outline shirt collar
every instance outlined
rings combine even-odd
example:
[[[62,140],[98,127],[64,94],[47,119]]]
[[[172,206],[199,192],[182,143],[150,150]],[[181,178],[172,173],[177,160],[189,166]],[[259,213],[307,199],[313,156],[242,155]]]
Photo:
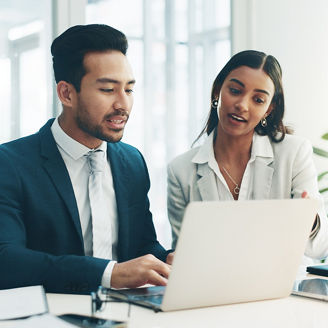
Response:
[[[195,163],[202,164],[210,161],[211,158],[214,157],[214,153],[213,144],[215,134],[215,130],[213,130],[206,138],[204,142],[199,148],[197,152],[193,158],[192,157],[192,162]]]
[[[273,158],[273,150],[268,136],[260,136],[255,132],[253,136],[251,156],[250,160],[255,160],[256,157]],[[213,145],[214,139],[216,135],[216,130],[214,129],[206,138],[203,144],[199,148],[199,149],[195,155],[192,159],[192,162],[200,164],[211,162],[215,159]]]
[[[75,160],[76,160],[82,157],[90,151],[91,149],[85,146],[77,141],[66,134],[60,126],[58,120],[58,116],[54,121],[51,127],[51,130],[57,145],[71,157]],[[99,147],[97,149],[104,151],[106,157],[106,149],[107,151],[106,143],[104,140]]]
[[[268,136],[263,136],[259,135],[255,132],[253,136],[253,142],[252,147],[251,158],[261,157],[266,158],[274,158],[272,146],[270,140]]]

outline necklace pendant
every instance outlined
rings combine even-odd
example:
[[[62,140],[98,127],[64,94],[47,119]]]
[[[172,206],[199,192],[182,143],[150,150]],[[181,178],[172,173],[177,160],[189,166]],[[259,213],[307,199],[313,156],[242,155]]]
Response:
[[[240,190],[239,186],[237,185],[236,185],[233,191],[234,191],[235,194],[238,195]]]

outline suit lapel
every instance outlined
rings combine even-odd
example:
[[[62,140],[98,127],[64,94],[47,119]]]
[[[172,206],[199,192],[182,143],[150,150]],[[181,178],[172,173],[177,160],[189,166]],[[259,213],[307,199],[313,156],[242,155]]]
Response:
[[[128,198],[126,192],[128,184],[128,176],[129,172],[126,168],[126,160],[123,152],[121,152],[117,144],[113,144],[107,143],[107,153],[108,159],[110,163],[112,174],[114,187],[116,198],[117,204],[117,208],[120,215],[121,210],[126,204]]]
[[[128,192],[129,180],[129,171],[126,164],[127,159],[125,157],[119,146],[119,143],[107,143],[107,154],[111,169],[116,199],[119,225],[118,226],[118,249],[117,247],[118,255],[118,259],[127,258],[129,247],[129,228],[127,212],[123,210],[128,207],[128,202],[129,196]]]
[[[268,165],[273,162],[273,158],[256,158],[255,162],[254,173],[254,184],[253,189],[254,193],[253,195],[253,199],[268,199],[270,195],[271,186],[272,182],[272,178],[274,170],[273,168]]]
[[[274,154],[272,146],[270,140],[268,136],[260,136],[255,133],[253,140],[253,148],[252,152],[255,157],[254,168],[253,188],[253,192],[252,199],[268,199],[270,196],[272,181],[274,170],[272,166],[270,166],[274,160]]]
[[[44,160],[43,165],[45,169],[62,199],[67,208],[73,222],[75,228],[80,238],[81,242],[83,246],[83,240],[81,227],[77,205],[71,181],[65,164],[60,154],[50,129],[53,120],[49,120],[45,126],[41,128],[39,134],[40,138],[41,154]]]
[[[209,169],[208,164],[209,163],[205,163],[201,164],[198,164],[197,169],[197,173],[200,178],[198,179],[197,183],[201,198],[202,201],[212,201],[217,200],[220,198],[219,197],[216,184],[216,179],[215,175],[213,171]]]

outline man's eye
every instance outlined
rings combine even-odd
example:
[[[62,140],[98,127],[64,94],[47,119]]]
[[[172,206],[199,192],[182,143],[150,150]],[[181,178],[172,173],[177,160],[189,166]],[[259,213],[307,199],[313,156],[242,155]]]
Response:
[[[132,89],[128,89],[127,88],[126,93],[133,93],[135,91]]]
[[[113,91],[113,89],[111,89],[101,88],[100,91],[105,92],[107,92],[108,93]]]

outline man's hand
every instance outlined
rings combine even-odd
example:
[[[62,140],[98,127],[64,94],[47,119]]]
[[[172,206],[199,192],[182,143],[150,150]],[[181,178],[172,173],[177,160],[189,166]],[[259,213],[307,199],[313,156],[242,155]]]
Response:
[[[166,259],[166,263],[170,265],[172,265],[175,252],[172,252],[168,254]]]
[[[165,286],[170,272],[170,266],[150,254],[131,260],[124,262],[115,264],[112,272],[111,281],[111,287],[116,288],[135,288],[141,286],[145,284],[149,284]]]

